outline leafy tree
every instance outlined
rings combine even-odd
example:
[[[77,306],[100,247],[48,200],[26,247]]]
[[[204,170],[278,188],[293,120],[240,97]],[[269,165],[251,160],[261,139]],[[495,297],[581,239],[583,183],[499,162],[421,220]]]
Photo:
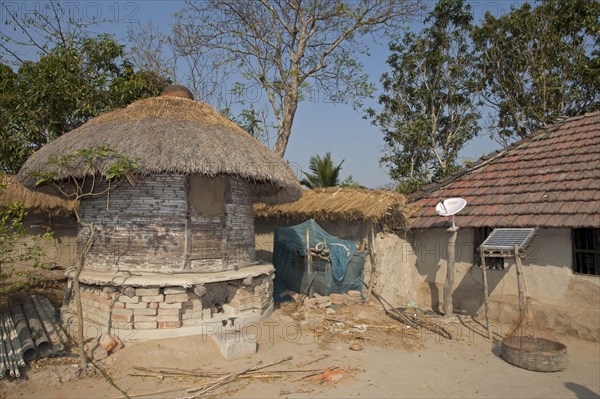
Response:
[[[460,149],[477,134],[479,114],[477,110],[476,92],[477,82],[475,74],[473,53],[468,40],[472,19],[471,7],[462,0],[443,0],[438,2],[425,21],[426,27],[418,34],[406,33],[400,41],[390,44],[391,54],[386,62],[391,71],[381,76],[384,92],[378,99],[383,109],[377,113],[374,109],[368,110],[368,115],[383,132],[387,150],[381,162],[387,166],[391,177],[399,182],[399,192],[411,192],[435,178],[447,175],[456,169],[456,159]]]
[[[370,95],[373,89],[362,72],[362,66],[353,55],[365,52],[369,49],[358,40],[363,36],[394,31],[404,19],[419,9],[419,2],[403,0],[357,0],[353,1],[331,0],[235,0],[206,0],[200,2],[188,1],[186,7],[180,14],[174,31],[173,44],[181,56],[194,55],[199,59],[209,61],[215,71],[227,66],[236,70],[239,75],[248,82],[247,87],[253,89],[260,87],[265,93],[277,124],[278,134],[274,149],[279,156],[284,157],[299,102],[309,95],[310,89],[337,101],[359,100]]]
[[[572,116],[600,108],[600,23],[598,17],[600,13],[600,3],[594,0],[543,0],[535,8],[528,2],[517,8],[511,7],[511,12],[498,18],[486,13],[482,25],[474,29],[473,36],[478,52],[479,66],[482,78],[483,100],[496,111],[494,123],[498,134],[502,139],[522,138],[547,123],[553,122],[560,116]]]
[[[6,65],[0,65],[0,87],[2,91],[0,98],[0,111],[4,123],[0,125],[0,170],[16,172],[32,152],[63,134],[79,126],[94,116],[112,109],[126,106],[136,99],[157,95],[169,83],[151,72],[136,72],[129,61],[123,58],[123,47],[107,36],[100,36],[96,38],[82,38],[80,46],[66,47],[60,43],[36,62],[24,61],[16,72]]]
[[[319,155],[315,155],[310,158],[309,165],[309,169],[311,173],[303,172],[305,178],[300,183],[311,189],[337,186],[339,183],[339,175],[344,159],[338,165],[334,165],[330,152],[327,152],[322,159]]]

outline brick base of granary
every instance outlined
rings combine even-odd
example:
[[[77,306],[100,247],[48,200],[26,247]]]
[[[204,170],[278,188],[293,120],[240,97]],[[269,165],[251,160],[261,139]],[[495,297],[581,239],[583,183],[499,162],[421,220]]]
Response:
[[[84,330],[85,337],[95,337],[105,333],[116,335],[126,341],[137,341],[198,334],[217,334],[224,328],[231,329],[242,328],[247,323],[252,323],[268,316],[273,310],[273,273],[256,276],[247,276],[237,279],[196,284],[192,280],[188,286],[181,285],[149,286],[119,286],[81,282],[81,298],[85,323]],[[63,321],[72,329],[77,325],[75,300],[71,294],[71,300],[63,309]],[[182,282],[181,276],[173,282]]]

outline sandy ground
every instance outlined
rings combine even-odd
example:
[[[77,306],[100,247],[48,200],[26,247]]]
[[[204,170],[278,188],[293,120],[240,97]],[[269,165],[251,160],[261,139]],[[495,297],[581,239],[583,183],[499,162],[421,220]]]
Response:
[[[365,325],[390,325],[395,327],[387,330],[368,327],[368,332],[352,331],[346,326],[327,324],[340,330],[336,333],[326,329],[300,331],[296,322],[280,308],[268,319],[239,335],[240,339],[247,339],[249,333],[258,333],[259,351],[252,357],[228,362],[222,358],[213,342],[204,335],[141,343],[129,346],[100,362],[119,387],[133,397],[162,397],[173,398],[191,396],[185,389],[153,395],[147,394],[182,387],[197,387],[206,380],[189,377],[138,377],[130,374],[144,374],[133,367],[138,366],[234,372],[247,369],[261,361],[266,364],[292,355],[293,359],[264,370],[313,370],[317,373],[331,367],[338,367],[344,377],[334,382],[320,382],[314,377],[301,379],[306,373],[288,373],[262,379],[240,379],[215,391],[212,397],[257,398],[269,397],[284,398],[320,397],[423,398],[475,397],[480,398],[598,398],[600,391],[600,344],[562,336],[556,337],[568,347],[569,365],[564,371],[549,373],[534,372],[512,366],[499,357],[497,345],[472,330],[473,323],[452,325],[456,341],[447,341],[428,331],[406,336],[397,322],[388,319],[377,309],[357,305],[347,310]],[[63,359],[41,361],[26,371],[26,378],[14,381],[0,380],[0,398],[117,398],[122,395],[102,377],[74,378],[76,359]],[[359,343],[364,350],[354,352],[348,348],[353,343]]]

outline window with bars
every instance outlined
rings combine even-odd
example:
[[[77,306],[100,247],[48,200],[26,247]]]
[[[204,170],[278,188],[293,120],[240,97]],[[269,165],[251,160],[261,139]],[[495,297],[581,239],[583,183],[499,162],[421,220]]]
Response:
[[[584,228],[580,229],[572,229],[573,261],[573,270],[575,273],[587,275],[600,275],[600,229],[596,228]]]

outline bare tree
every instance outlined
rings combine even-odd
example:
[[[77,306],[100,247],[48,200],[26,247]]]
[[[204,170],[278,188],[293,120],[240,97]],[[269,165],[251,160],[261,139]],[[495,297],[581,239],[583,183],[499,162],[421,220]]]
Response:
[[[247,82],[247,86],[259,87],[265,93],[277,125],[278,135],[273,149],[280,157],[284,156],[299,103],[309,95],[311,90],[339,102],[353,101],[355,105],[372,93],[373,88],[355,57],[356,53],[367,53],[368,49],[360,39],[365,36],[385,35],[398,28],[407,17],[415,14],[421,8],[419,1],[394,0],[205,0],[198,2],[188,1],[183,11],[179,13],[173,34],[174,46],[180,54],[188,56],[194,55],[204,62],[209,62],[213,71],[229,68]]]
[[[60,45],[66,48],[79,48],[82,44],[82,38],[87,37],[88,27],[99,25],[103,21],[85,21],[75,18],[68,6],[66,7],[57,0],[37,3],[26,15],[21,14],[21,10],[16,2],[0,2],[0,13],[4,27],[0,32],[0,62],[12,65],[20,65],[29,58],[32,49],[39,55],[48,55],[52,48]]]
[[[145,25],[139,26],[129,25],[127,31],[127,37],[131,45],[130,54],[135,66],[142,70],[151,71],[160,76],[171,79],[173,81],[177,81],[176,70],[177,58],[171,47],[169,37],[162,31],[151,21]]]

